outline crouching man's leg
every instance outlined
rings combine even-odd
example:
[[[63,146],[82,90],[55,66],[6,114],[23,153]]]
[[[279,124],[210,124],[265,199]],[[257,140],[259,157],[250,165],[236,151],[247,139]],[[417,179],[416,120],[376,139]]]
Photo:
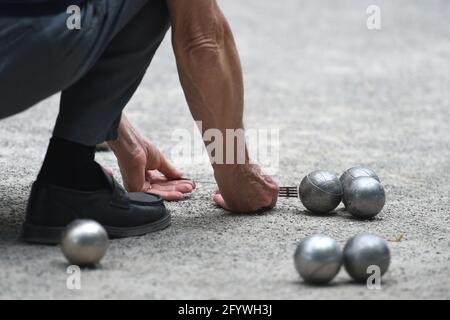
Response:
[[[160,197],[146,193],[128,193],[94,161],[95,145],[100,142],[115,139],[122,111],[136,90],[169,26],[168,13],[164,0],[141,1],[114,0],[93,2],[87,5],[93,7],[97,21],[92,24],[83,38],[69,35],[65,40],[68,47],[64,53],[69,56],[80,46],[91,46],[92,50],[83,57],[77,56],[67,62],[77,65],[86,70],[72,83],[63,88],[60,111],[51,141],[42,168],[36,181],[33,185],[22,235],[26,241],[51,244],[59,241],[60,234],[64,227],[75,219],[94,219],[105,227],[111,237],[123,237],[140,235],[165,228],[170,224],[170,217]],[[83,59],[91,60],[93,63],[85,63]]]

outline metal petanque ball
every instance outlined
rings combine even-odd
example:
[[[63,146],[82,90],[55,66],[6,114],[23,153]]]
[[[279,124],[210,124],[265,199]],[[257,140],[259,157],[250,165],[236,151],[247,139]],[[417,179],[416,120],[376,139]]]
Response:
[[[358,178],[354,179],[346,193],[347,205],[347,211],[351,213],[354,216],[361,219],[367,219],[372,218],[379,214],[385,205],[386,198],[384,189],[380,182],[370,177],[360,177]]]
[[[106,253],[108,247],[109,241],[107,233],[103,227],[98,223],[92,220],[77,220],[68,225],[63,233],[61,243],[61,248],[64,255],[71,264],[82,266],[94,266],[99,263]]]
[[[342,252],[337,242],[328,236],[319,234],[309,236],[299,243],[294,255],[294,262],[296,270],[305,281],[314,284],[325,284],[331,281],[338,273],[342,265]]]
[[[375,179],[380,182],[380,180],[378,176],[375,172],[375,171],[370,168],[362,166],[357,166],[351,168],[347,170],[341,175],[340,180],[341,181],[344,193],[343,200],[344,205],[347,207],[347,201],[346,197],[351,184],[356,178],[363,177],[371,177]]]
[[[390,252],[388,244],[384,239],[374,235],[365,233],[356,236],[350,239],[345,246],[343,255],[344,257],[344,266],[349,275],[357,282],[363,282],[367,281],[368,277],[373,274],[371,270],[367,270],[371,266],[378,266],[382,277],[387,271],[390,264]]]
[[[342,199],[343,189],[339,179],[335,173],[327,171],[320,170],[310,173],[304,177],[299,187],[299,196],[301,201],[306,208],[313,213],[324,214],[331,212],[338,206]]]

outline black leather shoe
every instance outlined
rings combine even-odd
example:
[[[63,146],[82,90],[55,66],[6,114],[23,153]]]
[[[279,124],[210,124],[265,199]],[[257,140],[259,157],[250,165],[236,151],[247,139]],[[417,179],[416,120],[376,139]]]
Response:
[[[28,204],[25,224],[24,222],[22,236],[24,240],[31,243],[56,244],[60,242],[62,232],[67,225],[77,219],[92,219],[104,226],[110,238],[117,238],[137,236],[163,229],[169,226],[171,222],[171,217],[165,206],[163,201],[159,196],[148,193],[127,193],[113,177],[105,173],[105,177],[110,187],[91,192],[73,190],[37,182],[33,184]]]

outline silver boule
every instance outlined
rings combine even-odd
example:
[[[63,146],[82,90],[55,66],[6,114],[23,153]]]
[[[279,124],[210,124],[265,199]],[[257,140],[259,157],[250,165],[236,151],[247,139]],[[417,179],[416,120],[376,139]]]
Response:
[[[361,219],[367,219],[372,218],[379,214],[385,205],[386,198],[384,189],[380,182],[373,178],[369,177],[359,177],[359,178],[354,179],[346,193],[347,205],[347,211],[349,212],[354,216]]]
[[[76,220],[66,227],[65,231],[63,233],[61,243],[61,249],[64,255],[71,264],[79,266],[94,266],[99,263],[106,253],[109,243],[107,232],[100,224],[92,220]]]
[[[348,193],[350,186],[354,179],[361,177],[371,177],[375,179],[380,182],[380,180],[378,176],[374,170],[370,168],[363,166],[357,166],[351,168],[347,170],[341,175],[340,180],[341,181],[344,193],[343,198],[343,202],[346,208],[347,206],[347,201],[346,197]]]
[[[331,212],[338,206],[342,199],[343,193],[343,189],[340,181],[337,175],[329,171],[319,170],[310,173],[304,177],[299,186],[299,197],[304,206],[313,213],[324,214]]]
[[[364,233],[351,238],[344,247],[344,266],[349,275],[357,282],[365,282],[369,276],[373,274],[373,271],[367,269],[371,266],[375,266],[379,268],[381,276],[385,274],[389,268],[391,257],[388,243],[383,239],[375,235]]]
[[[318,234],[307,237],[299,243],[294,255],[294,262],[296,270],[305,281],[314,284],[325,284],[331,281],[337,274],[341,268],[343,259],[342,255],[342,251],[337,242],[329,236]]]

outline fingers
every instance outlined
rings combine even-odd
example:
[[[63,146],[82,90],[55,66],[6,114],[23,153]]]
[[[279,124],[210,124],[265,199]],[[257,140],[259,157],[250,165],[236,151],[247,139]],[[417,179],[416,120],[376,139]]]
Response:
[[[149,182],[159,184],[166,185],[164,184],[172,185],[187,184],[191,186],[193,190],[194,188],[195,190],[196,186],[195,182],[189,179],[184,178],[172,179],[168,179],[168,178],[157,173],[157,171],[153,170],[151,171],[147,171],[146,176],[146,180],[151,181]]]
[[[159,168],[157,168],[162,174],[168,178],[181,178],[183,174],[183,173],[174,167],[164,156],[165,155],[160,154],[160,164]]]
[[[280,188],[278,184],[272,177],[265,175],[264,178],[267,183],[268,183],[269,191],[270,192],[272,196],[272,200],[268,206],[265,208],[269,208],[270,209],[275,207],[277,203],[278,197],[279,192]]]
[[[237,199],[232,196],[230,202],[227,203],[224,198],[219,189],[216,189],[216,193],[214,197],[214,202],[225,209],[232,212],[239,213],[251,214],[260,213],[273,209],[276,205],[278,197],[279,189],[278,185],[275,180],[268,176],[263,176],[265,181],[265,187],[258,190],[255,185],[252,193],[250,193],[248,199],[247,197],[245,201],[242,197]]]
[[[214,197],[213,199],[215,203],[221,207],[226,210],[231,211],[229,207],[227,205],[225,201],[220,193],[217,193]]]
[[[151,181],[155,183],[162,182],[166,182],[169,180],[165,177],[160,174],[159,175],[157,170],[147,170],[146,173],[146,180]]]
[[[186,194],[191,193],[194,189],[195,186],[193,182],[188,180],[169,180],[165,177],[159,175],[155,175],[153,172],[147,171],[147,177],[151,181],[152,187],[149,191],[152,193],[159,195],[163,199],[167,201],[176,201],[183,200],[186,196]]]
[[[148,190],[152,193],[159,195],[163,200],[170,201],[176,201],[183,200],[185,197],[186,196],[182,193],[178,191],[165,191],[154,188],[150,189],[152,190]]]
[[[152,190],[156,189],[157,190],[164,191],[168,192],[173,191],[184,193],[191,193],[193,190],[192,186],[189,184],[171,184],[165,183],[167,184],[152,184]]]
[[[196,184],[194,180],[187,178],[175,178],[177,179],[172,179],[169,181],[174,181],[174,182],[176,181],[180,183],[187,183],[191,184],[194,189],[196,189]]]

